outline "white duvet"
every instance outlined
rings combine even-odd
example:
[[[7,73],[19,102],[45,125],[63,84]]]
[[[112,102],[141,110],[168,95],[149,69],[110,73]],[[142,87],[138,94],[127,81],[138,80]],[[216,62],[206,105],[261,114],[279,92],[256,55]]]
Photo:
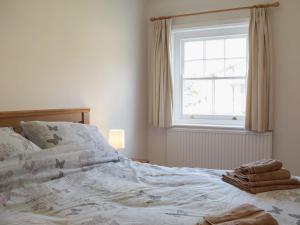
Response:
[[[251,203],[271,213],[281,225],[300,225],[300,190],[278,191],[255,195],[248,194],[222,181],[220,177],[223,171],[201,169],[179,168],[173,168],[161,167],[148,164],[143,164],[124,159],[119,162],[101,162],[96,158],[87,158],[82,162],[83,156],[80,152],[81,160],[79,164],[67,162],[77,159],[73,152],[71,158],[69,153],[56,155],[45,150],[44,155],[48,161],[53,162],[53,166],[44,166],[41,160],[41,155],[15,158],[4,162],[0,162],[0,182],[1,186],[0,199],[0,224],[6,225],[11,224],[47,224],[118,225],[194,225],[201,220],[204,215],[221,212],[244,203]],[[25,160],[29,166],[31,161],[35,161],[35,169],[24,168]],[[50,172],[48,177],[47,167],[49,171],[57,170],[59,177]],[[13,171],[17,178],[12,181],[13,176],[6,171]],[[3,171],[4,164],[8,164],[4,167],[11,169]],[[85,151],[90,156],[90,151]],[[47,158],[47,154],[52,156]],[[19,165],[14,165],[17,161]]]

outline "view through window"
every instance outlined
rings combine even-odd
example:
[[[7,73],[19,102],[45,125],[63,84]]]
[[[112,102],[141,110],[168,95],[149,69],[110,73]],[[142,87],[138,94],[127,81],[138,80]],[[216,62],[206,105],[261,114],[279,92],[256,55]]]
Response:
[[[175,122],[208,124],[217,125],[230,125],[243,126],[246,106],[246,89],[248,54],[248,43],[247,26],[234,26],[213,28],[206,30],[192,30],[174,34],[174,50],[175,56],[174,60],[175,88],[175,112]]]

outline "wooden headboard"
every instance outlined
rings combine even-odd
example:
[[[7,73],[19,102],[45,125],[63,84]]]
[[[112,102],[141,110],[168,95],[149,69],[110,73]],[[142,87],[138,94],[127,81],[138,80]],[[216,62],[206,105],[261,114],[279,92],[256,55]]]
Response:
[[[21,132],[20,121],[55,121],[74,122],[78,123],[89,124],[89,118],[90,108],[79,108],[77,109],[58,109],[42,110],[20,111],[14,111],[0,112],[0,127],[13,127],[17,132]]]

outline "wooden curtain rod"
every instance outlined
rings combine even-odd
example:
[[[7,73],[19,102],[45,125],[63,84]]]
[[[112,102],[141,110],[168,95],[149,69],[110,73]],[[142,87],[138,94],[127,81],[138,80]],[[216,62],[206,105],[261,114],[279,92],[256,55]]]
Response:
[[[250,9],[259,8],[280,7],[280,3],[278,2],[273,2],[275,3],[265,4],[261,4],[249,6],[233,8],[223,9],[206,11],[193,13],[185,14],[174,15],[170,16],[156,17],[151,18],[150,21],[155,21],[159,20],[172,19],[182,17],[194,16],[198,15],[209,14],[213,13],[226,12],[233,11]]]

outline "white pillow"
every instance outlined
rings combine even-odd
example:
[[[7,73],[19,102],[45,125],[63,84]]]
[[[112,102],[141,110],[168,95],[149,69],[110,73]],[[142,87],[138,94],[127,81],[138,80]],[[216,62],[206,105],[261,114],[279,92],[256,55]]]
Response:
[[[12,157],[17,155],[22,154],[25,152],[31,152],[40,151],[41,149],[33,143],[19,134],[13,131],[12,129],[8,128],[0,128],[0,161],[2,161],[9,157]]]

